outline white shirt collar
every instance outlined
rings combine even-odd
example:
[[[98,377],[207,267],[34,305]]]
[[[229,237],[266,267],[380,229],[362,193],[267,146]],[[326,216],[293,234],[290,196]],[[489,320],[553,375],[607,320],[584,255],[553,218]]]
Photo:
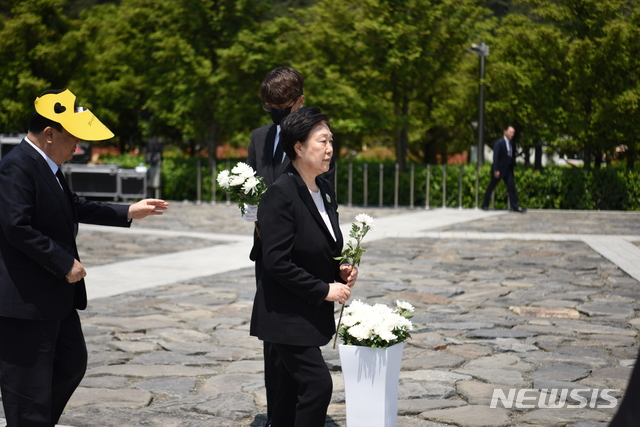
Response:
[[[51,169],[54,175],[56,174],[59,168],[59,166],[44,153],[44,152],[25,136],[25,141],[31,145],[45,160]]]

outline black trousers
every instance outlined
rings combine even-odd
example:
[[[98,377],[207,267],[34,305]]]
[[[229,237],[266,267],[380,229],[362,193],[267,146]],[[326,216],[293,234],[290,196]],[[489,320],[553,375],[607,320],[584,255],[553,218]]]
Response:
[[[515,186],[514,175],[512,168],[507,173],[503,175],[501,173],[500,178],[496,178],[493,174],[494,173],[492,170],[491,176],[491,180],[489,185],[485,193],[484,198],[482,205],[483,208],[487,208],[490,202],[491,195],[498,184],[503,179],[507,187],[510,204],[511,209],[515,209],[519,207],[517,195]]]
[[[278,373],[280,369],[280,360],[277,352],[272,343],[264,341],[263,344],[264,366],[264,373],[266,394],[267,406],[267,423],[264,427],[271,427],[272,425],[273,408],[277,397],[278,381]]]
[[[638,404],[640,400],[640,352],[635,364],[624,396],[621,404],[619,400],[619,404],[618,409],[614,417],[608,427],[637,427],[640,423],[640,407]]]
[[[327,410],[331,400],[332,390],[333,385],[330,373],[319,347],[312,347],[298,346],[270,343],[270,347],[275,351],[279,360],[277,367],[278,371],[276,374],[278,387],[275,396],[272,413],[272,427],[324,427]]]
[[[67,318],[59,321],[45,321],[29,320],[0,317],[0,385],[7,427],[53,427],[58,421],[68,401],[83,378],[87,365],[87,352],[79,317],[74,309]]]

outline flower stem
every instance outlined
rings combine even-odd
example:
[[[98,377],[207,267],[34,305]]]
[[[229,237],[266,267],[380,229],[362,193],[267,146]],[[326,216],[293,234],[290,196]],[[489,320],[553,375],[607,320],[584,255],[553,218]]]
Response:
[[[340,330],[341,321],[343,314],[344,308],[344,304],[342,304],[342,306],[341,310],[337,327],[334,339],[333,349],[335,349],[338,336],[339,328]]]

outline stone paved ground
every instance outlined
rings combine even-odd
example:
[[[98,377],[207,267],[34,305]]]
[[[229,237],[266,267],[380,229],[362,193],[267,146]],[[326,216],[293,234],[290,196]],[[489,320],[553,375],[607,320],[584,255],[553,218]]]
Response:
[[[581,241],[566,241],[400,238],[369,241],[353,298],[393,305],[396,299],[407,300],[417,308],[414,320],[418,328],[405,346],[399,392],[398,427],[487,426],[543,426],[604,427],[615,410],[599,408],[607,401],[592,401],[595,407],[548,409],[489,408],[493,389],[589,389],[581,394],[588,397],[593,389],[618,389],[612,395],[620,399],[636,355],[640,284]],[[266,413],[262,372],[261,343],[247,334],[255,282],[251,268],[234,271],[91,301],[82,317],[89,353],[89,367],[86,377],[64,413],[61,424],[76,426],[171,426],[190,427],[263,426]],[[640,235],[640,213],[557,212],[531,211],[525,215],[508,214],[446,227],[450,231]],[[146,236],[89,232],[79,238],[84,261],[93,265],[120,260],[123,256],[140,257],[216,244],[195,238],[170,238],[165,241]],[[172,205],[172,214],[136,225],[147,227],[250,235],[252,226],[239,220],[235,206],[177,204]],[[345,426],[344,390],[337,351],[328,346],[323,351],[334,378],[334,392],[325,426]],[[407,213],[403,210],[341,207],[341,220],[349,222],[355,213],[365,211],[377,217]]]

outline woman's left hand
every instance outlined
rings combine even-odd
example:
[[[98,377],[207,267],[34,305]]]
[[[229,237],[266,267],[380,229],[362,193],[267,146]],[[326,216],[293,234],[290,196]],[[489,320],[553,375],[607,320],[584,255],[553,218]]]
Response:
[[[356,281],[358,274],[358,267],[353,267],[349,264],[341,264],[340,267],[340,279],[344,280],[349,287],[353,287]]]

